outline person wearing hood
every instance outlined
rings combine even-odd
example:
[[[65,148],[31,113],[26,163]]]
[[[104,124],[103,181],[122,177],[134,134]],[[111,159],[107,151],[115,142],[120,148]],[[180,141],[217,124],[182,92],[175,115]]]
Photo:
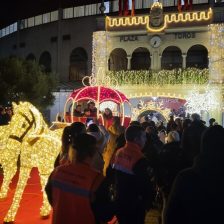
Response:
[[[102,133],[97,125],[98,124],[93,123],[88,126],[87,133],[95,137],[97,142],[97,151],[92,160],[92,166],[97,170],[101,172],[103,172],[104,162],[103,157],[103,153],[107,143],[107,139],[105,135]]]
[[[176,178],[170,194],[168,200],[164,215],[164,224],[199,224],[223,223],[223,206],[224,198],[223,194],[224,184],[224,128],[218,125],[214,125],[203,132],[201,143],[201,151],[197,158],[196,158],[192,167],[180,172]]]

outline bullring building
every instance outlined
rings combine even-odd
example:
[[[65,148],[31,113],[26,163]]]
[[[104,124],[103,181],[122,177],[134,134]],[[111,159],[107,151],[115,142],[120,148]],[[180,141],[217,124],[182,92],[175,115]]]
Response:
[[[67,1],[51,8],[35,11],[26,18],[17,18],[11,23],[0,27],[0,57],[17,56],[38,61],[48,71],[54,72],[62,83],[70,89],[75,82],[82,80],[86,76],[94,75],[100,84],[111,86],[122,91],[132,100],[134,116],[138,117],[147,111],[159,111],[166,120],[169,109],[179,110],[183,102],[189,101],[191,109],[197,107],[191,101],[194,97],[208,100],[207,104],[198,100],[197,104],[201,106],[200,112],[205,119],[215,115],[219,123],[223,123],[223,95],[224,67],[224,0],[184,0],[165,0],[161,1],[145,0],[114,0],[108,1],[92,0],[83,5],[81,1]]]

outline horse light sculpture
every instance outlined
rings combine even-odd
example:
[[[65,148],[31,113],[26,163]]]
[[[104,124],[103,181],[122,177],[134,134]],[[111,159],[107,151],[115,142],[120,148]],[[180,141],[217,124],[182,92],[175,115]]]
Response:
[[[0,197],[6,197],[11,179],[15,175],[17,168],[17,159],[20,154],[20,169],[19,178],[12,204],[4,220],[5,223],[13,223],[22,197],[23,192],[30,174],[32,167],[38,167],[43,195],[43,204],[40,210],[40,214],[43,218],[49,215],[51,208],[48,202],[44,189],[49,176],[54,166],[54,162],[61,148],[61,141],[62,129],[51,131],[46,124],[40,112],[29,102],[21,102],[17,105],[13,103],[13,108],[14,114],[10,123],[5,129],[4,132],[7,128],[6,135],[2,141],[5,148],[3,148],[3,152],[0,157],[0,160],[3,161],[4,178],[1,190]]]

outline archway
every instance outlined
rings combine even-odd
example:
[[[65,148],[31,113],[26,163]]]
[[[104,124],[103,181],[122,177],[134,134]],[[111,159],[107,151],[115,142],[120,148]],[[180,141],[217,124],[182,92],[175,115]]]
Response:
[[[151,109],[153,110],[148,109],[148,110],[143,111],[139,114],[138,119],[141,123],[144,121],[149,121],[151,120],[155,122],[155,124],[160,121],[161,121],[165,124],[166,124],[168,120],[167,119],[163,114],[162,111],[155,110]]]
[[[80,80],[85,76],[87,75],[87,67],[88,57],[87,53],[85,49],[81,47],[77,47],[79,48],[75,48],[71,53],[70,58],[69,75],[69,81],[75,81]]]
[[[39,64],[43,66],[43,70],[46,72],[51,72],[51,56],[49,52],[47,51],[46,51],[42,53],[39,60]]]
[[[208,52],[207,48],[202,45],[194,45],[188,50],[187,54],[186,63],[186,67],[194,67],[203,69],[204,68],[208,68]]]
[[[112,71],[128,70],[127,69],[127,54],[125,50],[121,48],[117,48],[113,50],[110,54],[110,56],[108,62],[108,69]]]
[[[35,58],[34,54],[31,53],[27,55],[29,56],[26,57],[26,60],[35,61],[36,61],[36,56]]]
[[[182,68],[182,53],[180,49],[178,47],[174,46],[169,46],[163,51],[162,55],[161,64],[161,68],[164,69],[169,69]]]
[[[147,48],[140,47],[136,49],[135,49],[132,55],[131,62],[131,70],[149,70],[151,66],[151,62],[150,53]]]

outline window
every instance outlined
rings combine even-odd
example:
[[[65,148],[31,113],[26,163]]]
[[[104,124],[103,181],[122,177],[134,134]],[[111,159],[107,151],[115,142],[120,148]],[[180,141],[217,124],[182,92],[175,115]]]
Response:
[[[141,9],[143,4],[142,1],[143,0],[138,0],[140,1],[135,1],[135,9]]]
[[[2,30],[2,36],[3,38],[6,34],[6,29],[4,27]]]
[[[18,28],[18,25],[16,21],[13,25],[13,31],[16,32]]]
[[[0,39],[2,36],[2,30],[0,30]]]
[[[109,1],[104,3],[105,7],[106,8],[104,13],[109,13],[110,11],[110,2]]]
[[[34,17],[30,17],[32,18],[28,18],[28,27],[30,27],[34,26]]]
[[[66,19],[73,18],[73,14],[74,10],[72,6],[71,8],[67,8],[63,10],[63,19]]]
[[[50,16],[51,14],[50,18],[51,22],[59,20],[58,19],[58,11],[52,11],[54,12],[50,12]]]
[[[112,6],[113,12],[115,12],[119,11],[119,5],[118,0],[116,0],[112,2]]]
[[[74,17],[80,17],[84,16],[84,6],[80,6],[78,7],[74,7]]]
[[[4,29],[6,29],[6,35],[10,34],[9,33],[9,26],[8,26]]]
[[[47,14],[43,14],[43,23],[49,23],[50,21],[50,13],[45,13]]]
[[[198,4],[209,3],[209,1],[207,0],[193,0],[193,4]]]
[[[13,28],[13,24],[12,23],[9,27],[9,33],[13,33],[14,32]]]
[[[152,0],[143,0],[143,8],[147,8],[147,9],[151,7],[154,1]]]
[[[42,15],[37,15],[39,16],[35,16],[35,25],[39,25],[42,24],[43,20],[42,22]]]

